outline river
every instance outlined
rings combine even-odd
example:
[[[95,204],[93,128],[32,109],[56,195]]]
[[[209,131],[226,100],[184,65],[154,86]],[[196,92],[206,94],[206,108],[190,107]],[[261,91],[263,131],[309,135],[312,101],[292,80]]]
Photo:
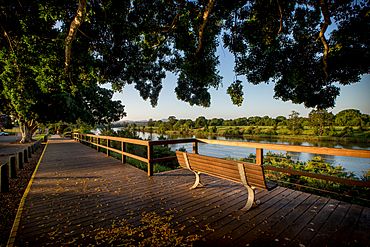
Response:
[[[370,169],[370,159],[350,157],[341,156],[319,155],[307,153],[278,151],[272,150],[264,150],[264,155],[269,151],[273,153],[281,153],[290,155],[293,160],[307,161],[316,156],[321,156],[324,161],[336,166],[342,165],[347,171],[352,172],[357,176],[360,177]],[[260,143],[283,144],[305,146],[325,147],[334,148],[361,149],[370,150],[369,144],[365,143],[338,142],[326,141],[327,142],[319,141],[308,141],[284,140],[265,138],[259,138],[253,139],[230,137],[214,137],[209,137],[209,139],[236,141],[256,142]],[[250,148],[229,146],[199,143],[198,149],[199,154],[223,158],[227,157],[238,158],[243,158],[248,157],[248,155],[255,152],[255,148]],[[158,140],[160,135],[155,133],[137,132],[140,138],[145,139]],[[184,144],[179,144],[169,145],[173,151],[183,147],[190,152],[192,151],[192,143],[186,143]],[[162,136],[168,139],[173,139],[194,138],[194,136],[183,136],[175,135],[177,136],[164,135]]]

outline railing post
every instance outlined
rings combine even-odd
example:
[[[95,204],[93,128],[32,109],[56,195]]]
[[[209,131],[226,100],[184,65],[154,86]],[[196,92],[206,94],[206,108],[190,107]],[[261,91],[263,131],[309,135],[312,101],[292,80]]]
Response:
[[[9,177],[12,178],[17,178],[16,160],[16,157],[14,156],[10,156],[9,159]]]
[[[125,152],[126,152],[126,143],[122,141],[121,142],[121,153],[122,151],[121,161],[123,164],[126,163],[126,156],[122,153]]]
[[[17,163],[17,168],[19,169],[23,169],[23,163],[24,161],[23,156],[23,152],[18,152]]]
[[[23,158],[24,163],[28,163],[28,149],[26,149],[28,148],[24,149],[23,154],[24,155]]]
[[[194,154],[198,154],[198,142],[196,141],[194,142],[193,143],[193,152]]]
[[[9,168],[7,163],[1,164],[1,161],[0,164],[0,192],[9,192]]]
[[[148,142],[147,149],[147,156],[148,164],[147,162],[148,166],[148,176],[152,176],[153,174],[153,165],[151,161],[152,159],[153,150],[153,146],[149,143]]]
[[[256,164],[262,166],[263,164],[263,149],[259,148],[256,148]]]
[[[110,140],[107,139],[107,143],[106,147],[107,145],[106,155],[109,156],[109,151],[108,147],[110,147]]]
[[[97,137],[97,151],[99,152],[99,146],[98,145],[100,145],[100,138]]]
[[[28,158],[32,158],[31,146],[29,146],[27,147],[28,153]]]

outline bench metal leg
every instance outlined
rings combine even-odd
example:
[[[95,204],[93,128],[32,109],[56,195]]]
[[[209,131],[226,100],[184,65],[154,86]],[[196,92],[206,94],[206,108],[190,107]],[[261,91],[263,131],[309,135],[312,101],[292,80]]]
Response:
[[[246,204],[241,210],[243,211],[247,211],[251,209],[253,207],[255,207],[261,202],[257,201],[256,203],[255,198],[255,188],[250,186],[247,181],[246,175],[245,174],[244,165],[240,163],[238,163],[238,168],[242,184],[246,187],[248,194],[248,198]]]
[[[185,162],[187,166],[187,168],[195,174],[195,179],[196,179],[194,184],[190,188],[190,189],[194,189],[198,187],[198,186],[200,187],[205,186],[201,183],[200,178],[200,174],[202,173],[198,172],[197,172],[191,169],[187,154],[185,153],[183,154],[185,161]]]
[[[246,187],[248,192],[248,198],[246,204],[243,208],[239,209],[242,211],[247,211],[251,209],[252,207],[256,207],[259,203],[259,201],[255,201],[255,190],[254,188],[247,185]]]
[[[190,186],[190,189],[194,189],[198,187],[199,185],[199,187],[203,187],[204,185],[201,183],[200,178],[200,172],[197,172],[192,170],[192,171],[195,175],[196,178],[195,182],[191,188]]]

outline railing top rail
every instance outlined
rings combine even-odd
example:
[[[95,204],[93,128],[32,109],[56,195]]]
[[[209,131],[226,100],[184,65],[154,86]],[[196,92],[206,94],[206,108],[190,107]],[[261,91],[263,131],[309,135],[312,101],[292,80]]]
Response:
[[[197,139],[199,143],[215,144],[229,146],[233,146],[254,148],[258,148],[272,150],[278,150],[296,152],[303,152],[308,153],[328,155],[343,156],[355,157],[364,158],[370,158],[370,150],[361,150],[338,148],[317,147],[307,146],[297,146],[285,144],[273,144],[263,143],[231,141],[202,139]]]
[[[161,140],[149,141],[149,144],[152,145],[158,145],[173,144],[184,143],[188,143],[197,142],[197,139],[193,138],[190,138],[186,139],[182,139],[166,140]]]
[[[105,136],[89,134],[82,134],[82,135],[86,136],[91,137],[108,140],[117,141],[133,144],[142,145],[147,146],[149,141],[136,139],[125,138],[119,137]],[[75,134],[79,134],[81,133],[73,133]]]

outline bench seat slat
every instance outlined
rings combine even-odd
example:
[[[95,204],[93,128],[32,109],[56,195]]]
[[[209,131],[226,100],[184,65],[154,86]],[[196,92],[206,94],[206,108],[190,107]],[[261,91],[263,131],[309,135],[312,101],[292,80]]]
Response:
[[[264,172],[263,171],[261,168],[257,169],[248,169],[244,164],[245,170],[245,172],[248,174],[256,175],[260,175]],[[257,166],[259,165],[255,165],[253,166]]]
[[[263,174],[256,175],[254,174],[248,174],[246,171],[247,180],[249,181],[253,180],[254,181],[264,181],[264,177]]]
[[[205,173],[212,175],[217,175],[219,174],[224,177],[229,179],[236,180],[240,180],[240,177],[238,173],[234,173],[234,174],[223,171],[221,173],[220,170],[216,170],[209,167],[199,166],[195,164],[193,166],[192,164],[192,169],[193,169],[200,172]]]
[[[236,165],[235,161],[229,162],[231,161],[220,159],[203,159],[204,156],[197,157],[195,156],[189,155],[189,160],[193,161],[194,162],[201,162],[207,164],[211,164],[226,168],[234,170],[236,166]]]
[[[260,180],[250,179],[248,177],[248,183],[252,186],[256,187],[257,188],[263,189],[267,189],[265,182]]]
[[[239,173],[237,169],[237,165],[235,164],[234,168],[223,167],[218,165],[217,163],[208,163],[199,161],[195,161],[191,159],[189,159],[190,162],[192,167],[196,167],[194,166],[201,167],[205,167],[211,169],[211,170],[220,171],[230,174],[234,175],[239,176]]]
[[[192,167],[194,170],[214,176],[219,177],[236,182],[241,183],[240,179],[240,175],[238,173],[234,174],[231,175],[219,170],[218,171],[214,170],[213,170],[208,167],[197,166],[196,164],[193,164]],[[263,189],[267,189],[262,176],[257,177],[250,176],[250,174],[247,174],[247,179],[249,184],[257,188]]]
[[[188,157],[192,157],[196,159],[201,159],[205,161],[214,162],[221,162],[226,165],[229,164],[231,166],[233,166],[235,162],[234,160],[228,160],[220,158],[207,156],[198,154],[188,153]]]
[[[240,180],[240,176],[235,163],[234,168],[235,169],[231,169],[223,167],[218,166],[212,163],[205,162],[200,160],[194,161],[193,157],[188,156],[192,168],[198,171],[205,173],[211,173],[212,175],[216,175],[220,172],[221,172],[223,173],[223,177],[234,180]],[[180,160],[178,156],[179,161],[182,161],[180,165],[186,169],[186,165],[184,160],[182,156]]]
[[[231,172],[239,174],[237,167],[237,163],[241,163],[244,164],[245,170],[247,174],[262,175],[263,175],[263,170],[261,166],[251,163],[241,162],[235,161],[234,160],[232,165],[228,163],[225,167],[225,163],[222,162],[222,159],[218,159],[211,162],[206,161],[199,158],[195,158],[194,156],[189,156],[189,161],[193,164],[197,164],[212,167],[214,167],[218,169],[220,168],[224,168],[226,170],[233,171]]]

